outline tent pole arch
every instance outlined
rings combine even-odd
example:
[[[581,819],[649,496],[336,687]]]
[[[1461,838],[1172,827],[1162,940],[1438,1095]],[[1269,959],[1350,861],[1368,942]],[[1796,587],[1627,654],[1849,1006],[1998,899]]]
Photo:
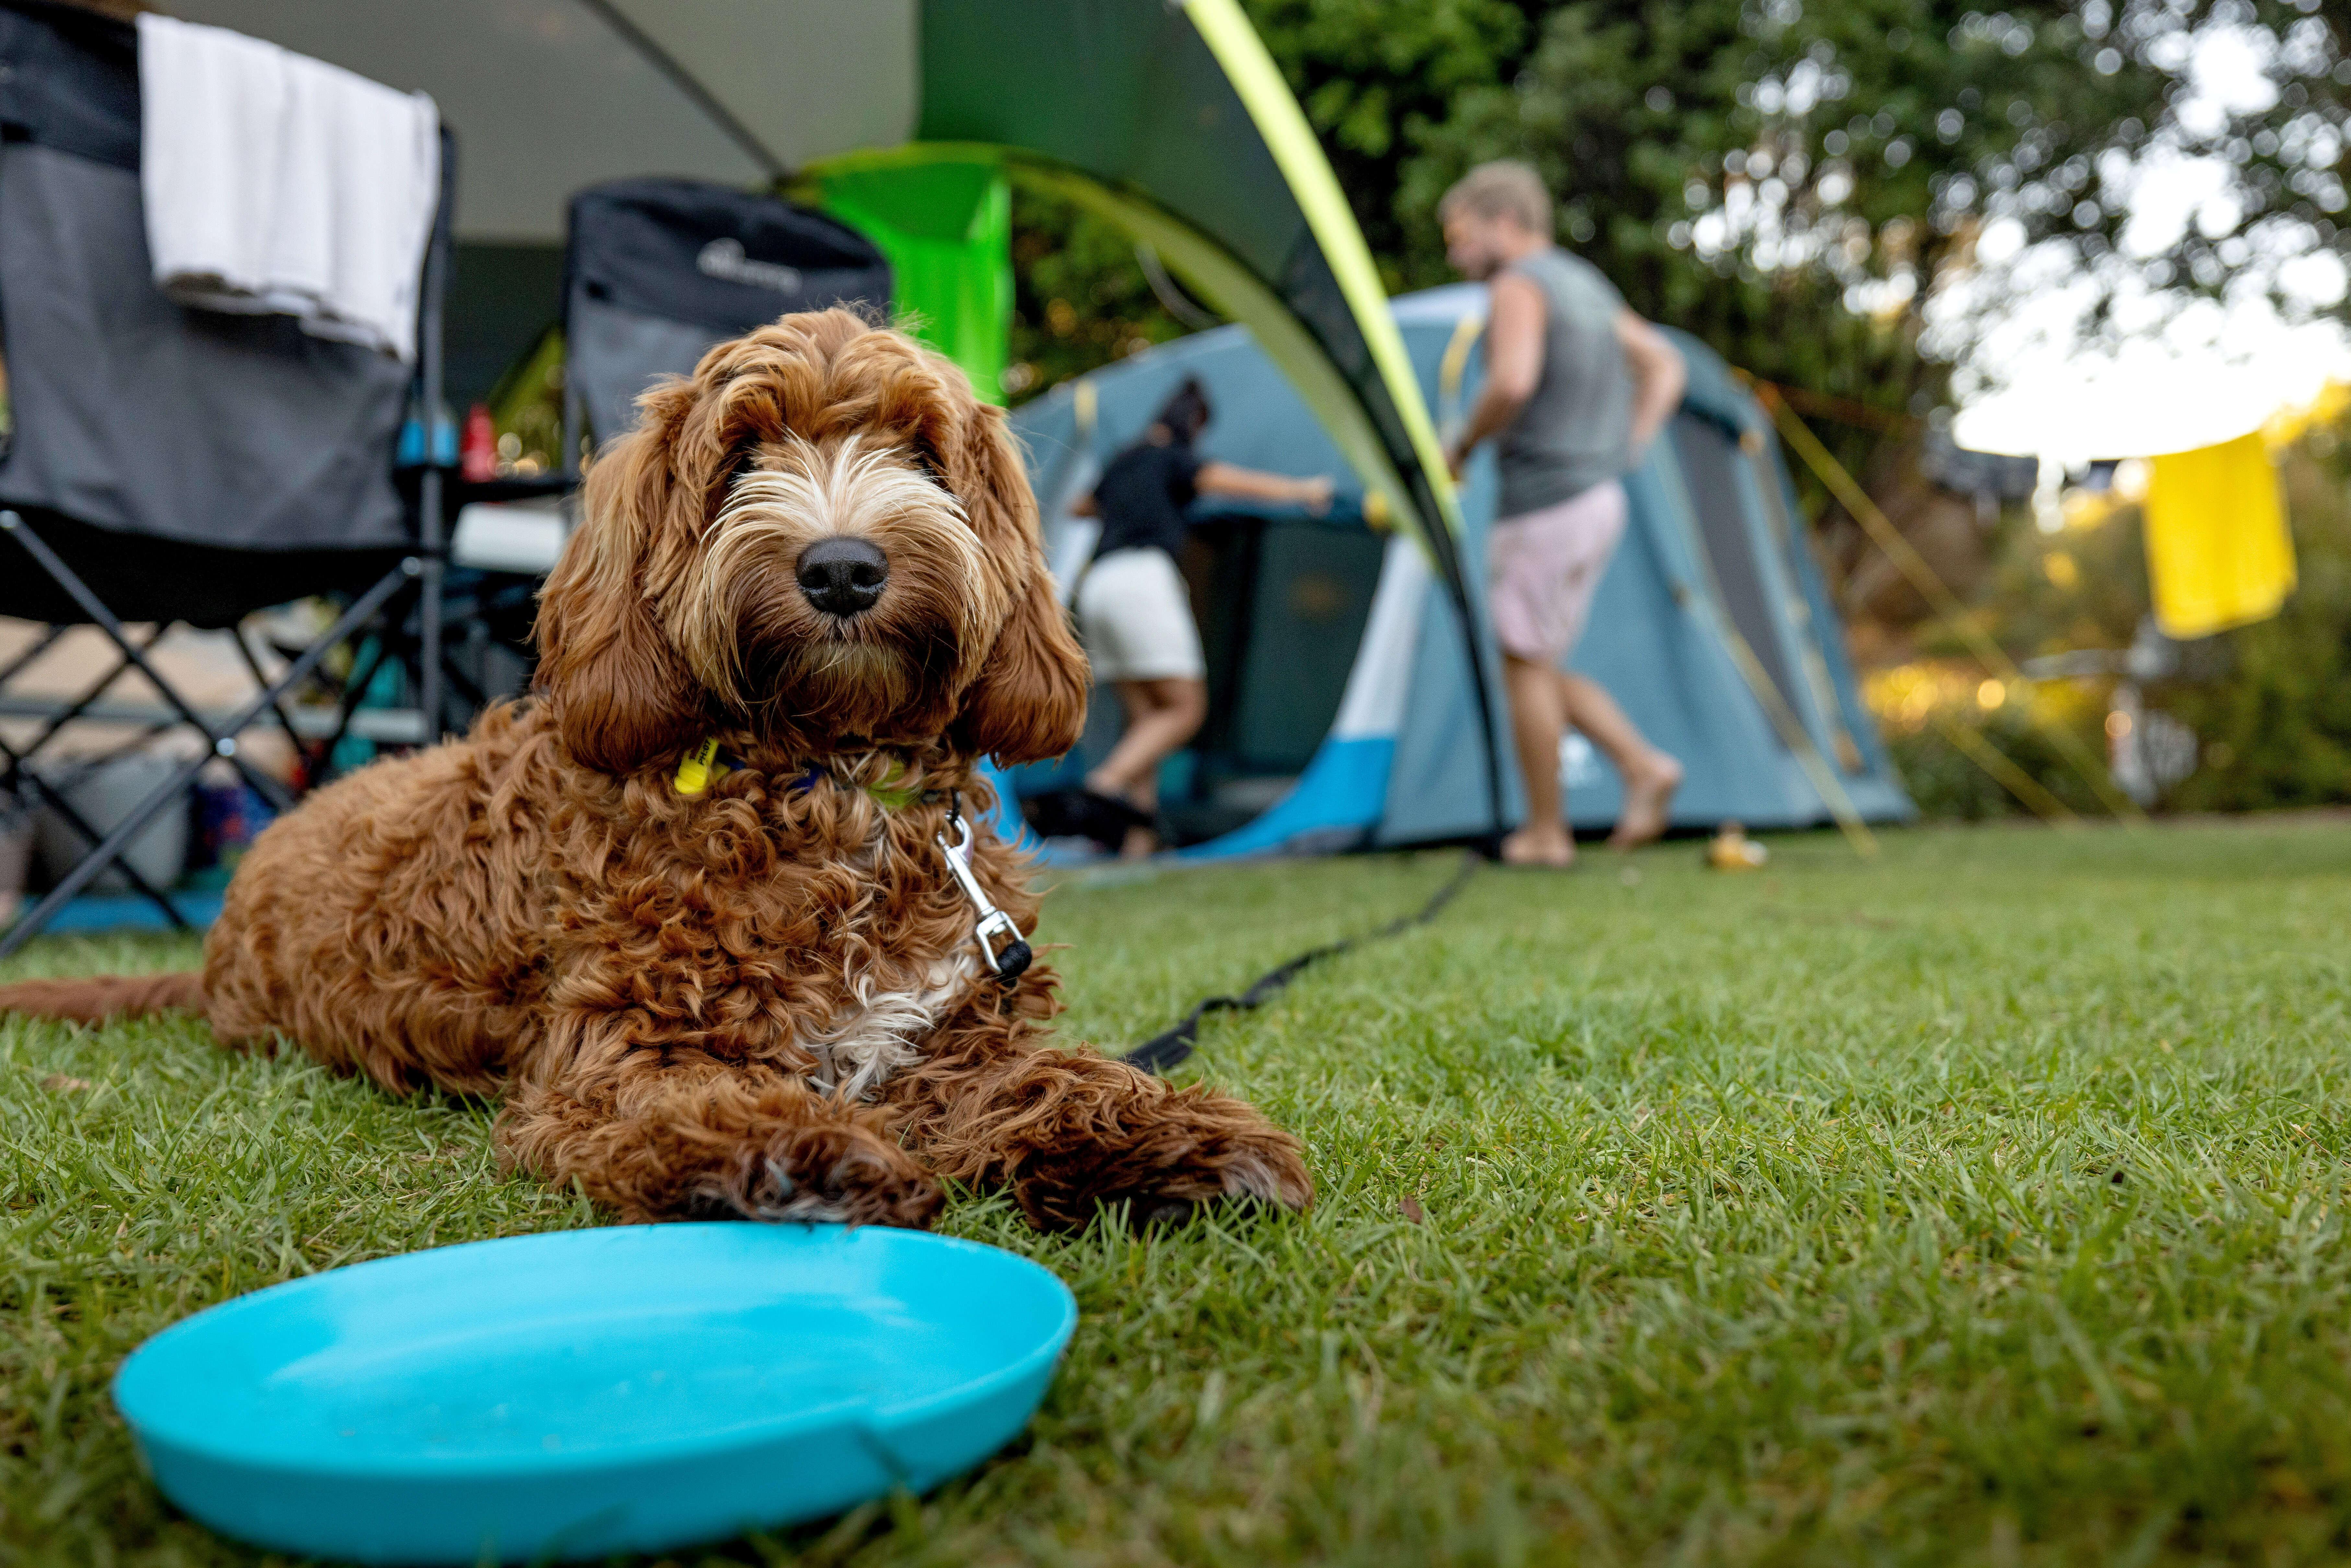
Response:
[[[1463,529],[1451,476],[1366,244],[1329,162],[1288,84],[1236,0],[1186,0],[1186,12],[1217,61],[1270,151],[1332,271],[1405,426],[1414,460],[1404,476],[1427,515],[1426,535],[1443,539],[1443,573],[1459,619],[1486,756],[1489,826],[1498,837],[1504,828],[1503,756],[1493,719],[1493,702],[1477,632],[1476,612],[1458,545]]]
[[[1459,626],[1483,742],[1489,830],[1498,835],[1506,825],[1502,749],[1474,595],[1468,582],[1449,476],[1433,483],[1416,440],[1402,465],[1359,395],[1311,330],[1268,284],[1217,241],[1146,198],[1021,148],[983,143],[914,143],[893,149],[842,155],[806,172],[811,177],[951,162],[995,162],[1017,188],[1060,199],[1106,221],[1150,249],[1188,290],[1223,316],[1244,326],[1290,382],[1367,490],[1367,510],[1403,519],[1443,583]],[[1431,449],[1437,441],[1383,296],[1374,318],[1392,340],[1402,381],[1389,381],[1390,394],[1400,409],[1410,408]]]
[[[1499,733],[1494,722],[1493,700],[1448,478],[1441,493],[1427,482],[1426,470],[1402,474],[1370,418],[1320,345],[1277,297],[1211,240],[1149,204],[1070,171],[1026,166],[1017,158],[1008,163],[1015,183],[1054,193],[1112,222],[1153,248],[1185,286],[1224,316],[1246,326],[1324,426],[1368,491],[1385,501],[1390,516],[1409,519],[1414,537],[1437,570],[1458,623],[1484,748],[1489,830],[1498,836],[1506,826]],[[1391,338],[1430,443],[1435,443],[1384,298],[1377,316]]]
[[[1234,0],[1186,0],[1186,9],[1263,137],[1358,321],[1381,377],[1389,386],[1407,434],[1432,516],[1432,530],[1438,523],[1458,536],[1461,528],[1458,505],[1437,432],[1417,392],[1417,383],[1371,255],[1319,142],[1264,45]]]

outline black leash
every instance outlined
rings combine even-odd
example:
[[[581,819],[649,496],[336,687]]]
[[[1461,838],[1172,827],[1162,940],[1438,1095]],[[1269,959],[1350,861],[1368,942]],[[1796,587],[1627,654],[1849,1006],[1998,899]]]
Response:
[[[1238,996],[1212,996],[1202,1000],[1177,1024],[1123,1055],[1123,1061],[1155,1074],[1180,1063],[1195,1051],[1199,1023],[1211,1012],[1255,1009],[1288,986],[1301,972],[1319,962],[1372,942],[1388,939],[1433,921],[1470,880],[1485,858],[1474,850],[1465,851],[1458,871],[1418,909],[1373,931],[1305,951],[1260,977]]]

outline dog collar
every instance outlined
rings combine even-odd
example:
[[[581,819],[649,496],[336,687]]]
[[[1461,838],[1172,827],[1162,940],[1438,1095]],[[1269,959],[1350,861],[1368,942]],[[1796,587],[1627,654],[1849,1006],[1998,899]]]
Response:
[[[861,790],[886,810],[899,810],[921,802],[944,799],[949,804],[946,823],[934,841],[945,858],[952,878],[975,909],[975,936],[989,968],[998,981],[1008,986],[1023,974],[1032,961],[1032,950],[1011,919],[995,904],[978,881],[969,862],[975,830],[961,811],[959,790],[927,790],[901,783],[907,772],[903,763],[893,762],[889,776],[874,784],[857,784]],[[724,752],[715,737],[704,737],[681,758],[674,781],[677,793],[690,797],[703,795],[714,782],[741,767],[740,760]],[[812,766],[789,786],[796,792],[805,793],[829,774],[821,766]]]
[[[673,785],[678,794],[696,797],[705,792],[712,783],[740,766],[739,762],[723,752],[716,737],[705,737],[684,754],[676,769]]]
[[[705,737],[686,752],[678,765],[673,782],[677,794],[689,797],[703,795],[715,782],[743,767],[742,760],[723,750],[716,737]],[[856,787],[885,810],[897,810],[920,803],[948,798],[941,791],[926,790],[903,783],[907,770],[903,763],[893,761],[889,776],[872,784],[858,783]],[[789,786],[794,793],[805,793],[830,775],[821,765],[812,765]]]

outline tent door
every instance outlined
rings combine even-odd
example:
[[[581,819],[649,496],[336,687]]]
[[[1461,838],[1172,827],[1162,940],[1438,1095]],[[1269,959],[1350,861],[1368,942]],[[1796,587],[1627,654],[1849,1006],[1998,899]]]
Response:
[[[1182,561],[1202,636],[1209,691],[1208,716],[1190,751],[1174,761],[1163,781],[1163,807],[1180,843],[1200,842],[1244,825],[1289,790],[1331,729],[1364,637],[1384,554],[1384,539],[1363,528],[1301,519],[1232,515],[1196,526]]]

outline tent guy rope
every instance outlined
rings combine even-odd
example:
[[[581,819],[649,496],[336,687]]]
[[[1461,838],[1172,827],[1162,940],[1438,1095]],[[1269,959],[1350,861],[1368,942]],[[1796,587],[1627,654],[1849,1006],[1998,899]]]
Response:
[[[1946,627],[1963,642],[1990,673],[2012,685],[2028,685],[2027,678],[2000,645],[1972,622],[1962,602],[1796,414],[1771,383],[1756,382],[1754,393],[1771,415],[1784,440],[1802,459],[1926,601]],[[2116,787],[2106,770],[2073,733],[2035,715],[2029,716],[2116,817],[2135,824],[2146,821],[2144,811]]]

